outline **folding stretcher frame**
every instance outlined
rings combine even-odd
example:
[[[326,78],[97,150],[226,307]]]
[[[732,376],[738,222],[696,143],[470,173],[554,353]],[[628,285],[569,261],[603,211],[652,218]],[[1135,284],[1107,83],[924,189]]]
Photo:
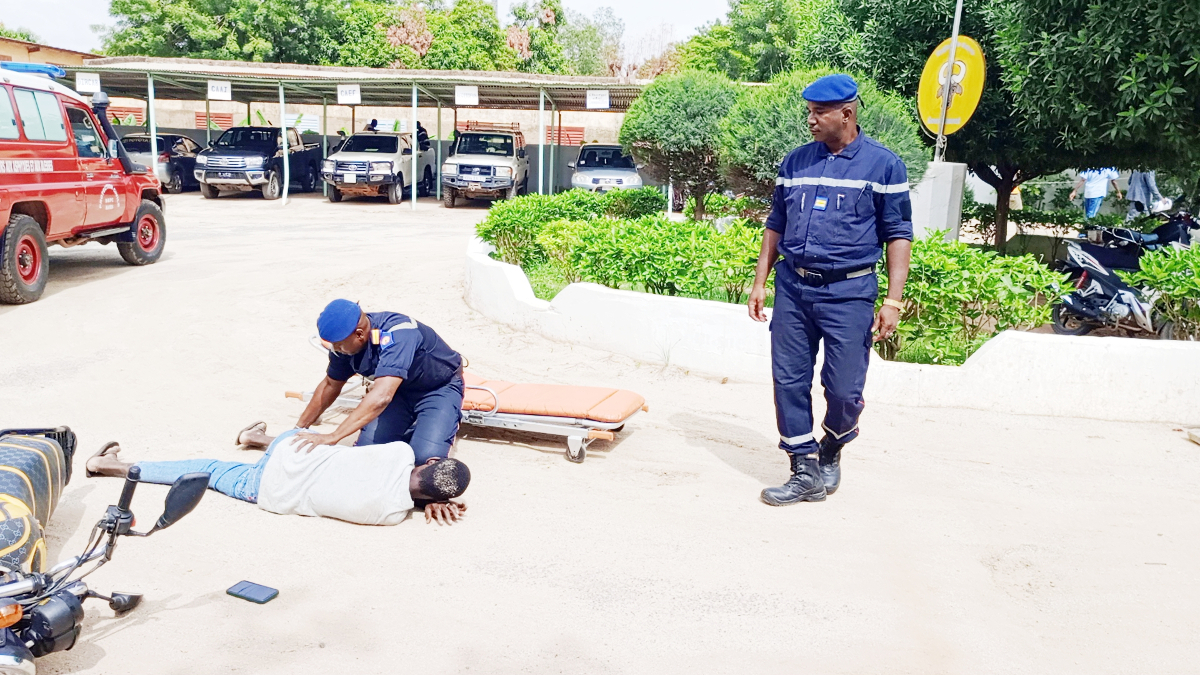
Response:
[[[630,419],[640,411],[649,411],[643,397],[631,391],[597,387],[581,387],[562,385],[530,385],[483,379],[467,371],[464,376],[466,390],[461,413],[461,424],[514,430],[532,433],[564,437],[567,442],[566,457],[579,464],[586,458],[586,449],[595,440],[611,441]],[[332,414],[348,413],[360,403],[369,383],[364,380],[346,387],[330,408]],[[312,392],[285,392],[287,397],[306,401],[311,400]]]

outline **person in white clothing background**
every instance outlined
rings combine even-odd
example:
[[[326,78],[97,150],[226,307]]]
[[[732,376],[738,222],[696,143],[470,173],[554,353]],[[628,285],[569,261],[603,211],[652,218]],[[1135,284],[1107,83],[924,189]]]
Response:
[[[200,459],[137,463],[141,482],[170,484],[184,474],[197,472],[210,473],[209,488],[275,513],[327,517],[365,525],[393,525],[403,521],[418,503],[425,503],[425,521],[452,524],[465,516],[466,503],[454,500],[463,494],[471,481],[468,466],[455,459],[434,457],[417,467],[412,448],[403,442],[358,446],[323,445],[300,451],[301,439],[295,436],[303,429],[293,429],[275,437],[267,436],[265,425],[258,423],[240,432],[237,443],[253,448],[266,448],[266,453],[257,462],[247,463]],[[134,463],[121,460],[119,443],[108,443],[86,462],[87,477],[104,476],[124,478]]]

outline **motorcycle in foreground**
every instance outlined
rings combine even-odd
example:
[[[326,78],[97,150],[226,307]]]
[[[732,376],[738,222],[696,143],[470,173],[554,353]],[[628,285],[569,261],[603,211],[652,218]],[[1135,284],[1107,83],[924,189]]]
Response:
[[[1053,331],[1061,335],[1084,335],[1102,327],[1120,328],[1128,331],[1156,334],[1162,339],[1172,339],[1173,324],[1154,315],[1152,311],[1154,297],[1147,296],[1123,281],[1116,273],[1105,266],[1078,243],[1069,242],[1067,258],[1059,269],[1067,273],[1076,290],[1066,296],[1052,308]]]
[[[82,553],[61,562],[45,572],[34,572],[18,566],[0,565],[0,675],[36,675],[34,659],[50,653],[71,649],[80,635],[84,601],[93,598],[107,601],[111,609],[120,614],[135,608],[141,601],[140,594],[116,593],[106,596],[89,589],[82,579],[110,561],[120,536],[148,536],[170,526],[192,511],[199,503],[207,490],[209,473],[195,473],[182,476],[171,487],[166,497],[164,511],[150,531],[138,533],[131,528],[136,524],[130,506],[141,473],[136,466],[129,471],[117,504],[110,506],[94,528]]]

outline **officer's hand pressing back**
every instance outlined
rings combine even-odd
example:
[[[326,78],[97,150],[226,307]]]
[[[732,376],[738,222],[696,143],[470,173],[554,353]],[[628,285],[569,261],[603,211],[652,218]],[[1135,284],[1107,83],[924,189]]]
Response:
[[[899,322],[899,309],[889,305],[884,305],[880,309],[875,318],[872,328],[872,332],[875,333],[874,342],[879,342],[892,336],[896,330]]]
[[[768,319],[764,311],[766,292],[765,287],[755,287],[749,294],[748,302],[749,316],[754,320],[760,322],[766,322]]]

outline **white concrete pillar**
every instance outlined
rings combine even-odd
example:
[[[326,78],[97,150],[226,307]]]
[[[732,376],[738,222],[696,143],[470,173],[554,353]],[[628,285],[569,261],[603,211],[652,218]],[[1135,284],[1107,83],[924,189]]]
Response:
[[[941,162],[930,162],[922,180],[912,189],[911,196],[913,214],[912,219],[915,238],[920,239],[935,231],[945,231],[947,241],[954,241],[958,239],[962,213],[963,188],[967,172],[967,166],[961,163]]]

